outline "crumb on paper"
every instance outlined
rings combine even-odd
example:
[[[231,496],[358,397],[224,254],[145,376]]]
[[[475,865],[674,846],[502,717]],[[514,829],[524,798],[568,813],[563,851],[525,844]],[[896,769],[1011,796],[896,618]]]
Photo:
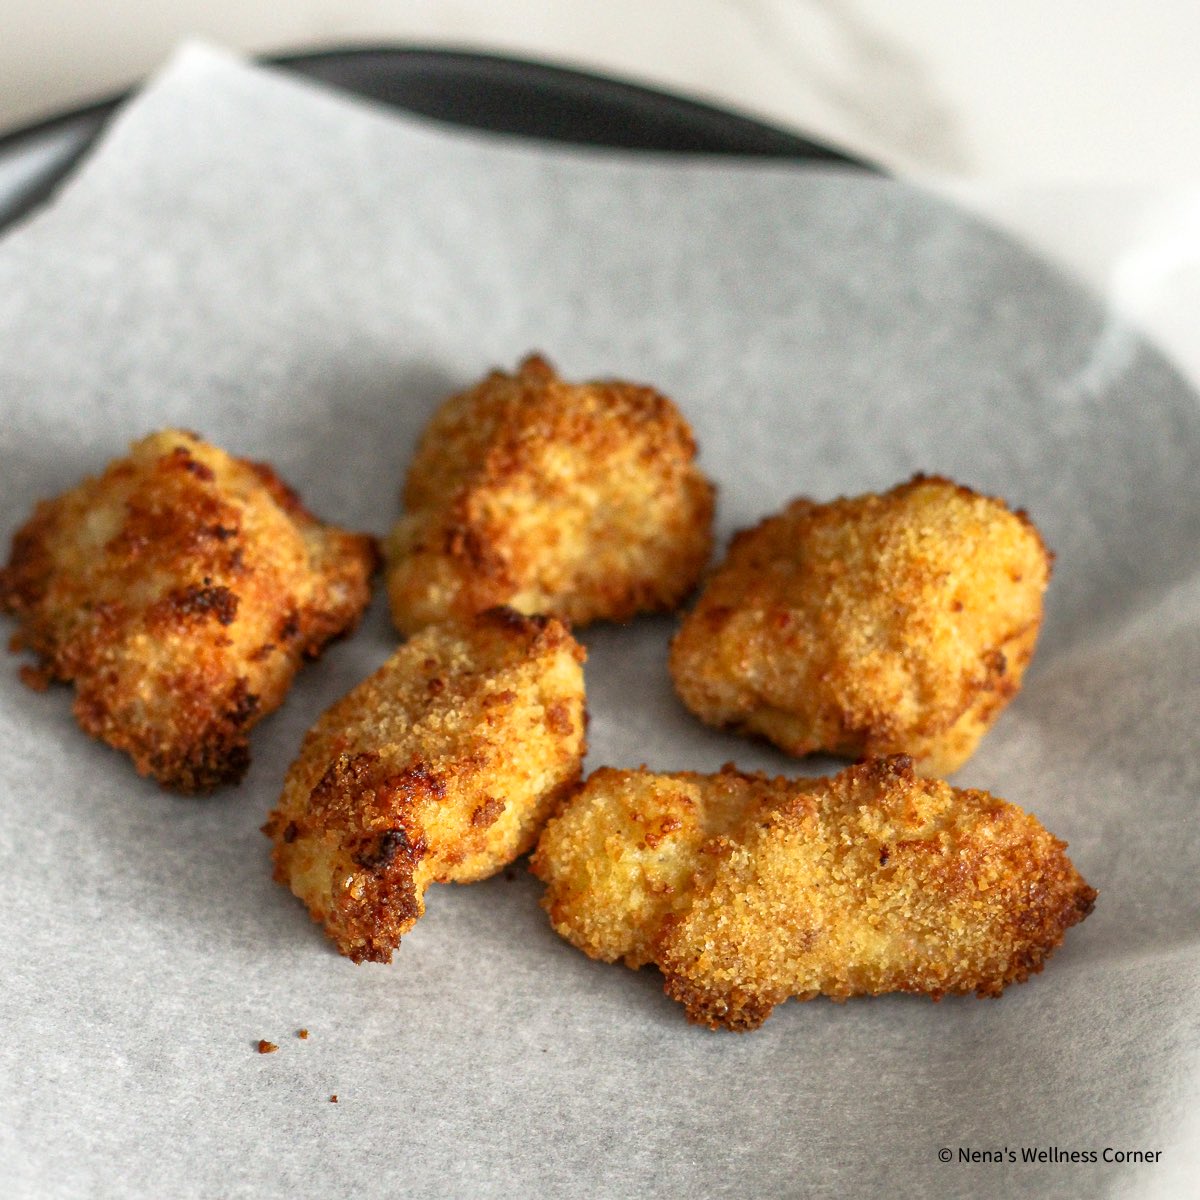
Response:
[[[306,1028],[302,1028],[297,1031],[298,1040],[309,1040],[309,1030]]]
[[[279,1049],[278,1045],[265,1039],[260,1039],[257,1044],[258,1053],[265,1054],[274,1053]]]
[[[334,1093],[329,1096],[329,1102],[335,1104],[339,1103],[339,1099],[338,1094]]]
[[[45,669],[26,664],[21,666],[18,673],[21,680],[27,687],[36,692],[44,692],[48,690],[51,682],[51,676]]]

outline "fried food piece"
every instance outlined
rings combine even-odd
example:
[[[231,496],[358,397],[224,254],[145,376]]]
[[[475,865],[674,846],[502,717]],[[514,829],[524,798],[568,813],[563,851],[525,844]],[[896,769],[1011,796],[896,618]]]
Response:
[[[697,449],[690,429],[670,400],[651,389],[611,380],[568,385],[543,358],[532,356],[522,363],[516,376],[494,371],[475,387],[444,402],[422,437],[402,495],[407,512],[394,528],[386,547],[388,588],[395,624],[405,634],[445,617],[463,617],[498,604],[526,613],[553,612],[579,625],[598,619],[625,620],[640,611],[672,610],[691,592],[711,550],[713,487],[693,464]]]
[[[320,523],[267,465],[236,459],[190,433],[166,429],[133,445],[130,455],[55,499],[41,502],[13,539],[11,560],[0,573],[0,607],[22,622],[15,645],[40,655],[42,666],[21,672],[31,685],[44,687],[50,679],[76,683],[75,714],[84,731],[131,755],[137,770],[180,792],[200,792],[241,779],[249,763],[248,730],[282,702],[302,659],[316,657],[329,640],[355,627],[369,599],[369,581],[379,559],[373,539]]]
[[[833,778],[791,780],[725,769],[713,776],[599,769],[544,833],[530,865],[549,886],[543,903],[557,932],[593,958],[661,967],[668,995],[684,1004],[689,1021],[715,1028],[753,1030],[784,1000],[902,992],[991,996],[1039,971],[1068,928],[1090,913],[1096,896],[1064,855],[1065,845],[1018,807],[984,793],[917,776],[907,755],[853,765]]]
[[[379,670],[327,711],[309,732],[264,830],[274,841],[274,877],[300,897],[343,954],[355,960],[386,961],[424,911],[423,895],[430,882],[471,882],[493,874],[530,848],[546,818],[579,781],[585,749],[584,652],[559,620],[497,608],[465,622],[430,626],[401,647]]]
[[[738,535],[672,643],[670,668],[679,696],[704,722],[760,734],[795,756],[820,750],[850,758],[909,753],[921,774],[946,775],[964,762],[1016,692],[1035,648],[1052,558],[1027,515],[942,478],[918,476],[890,491],[822,504],[796,499],[781,513]]]

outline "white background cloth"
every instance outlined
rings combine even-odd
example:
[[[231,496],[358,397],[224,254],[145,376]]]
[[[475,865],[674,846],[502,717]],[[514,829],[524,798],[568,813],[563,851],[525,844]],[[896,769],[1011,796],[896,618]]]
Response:
[[[1197,183],[1196,151],[1200,144],[1200,74],[1195,69],[1195,48],[1200,42],[1200,7],[1190,0],[1013,0],[1001,5],[942,0],[473,0],[299,0],[285,5],[258,0],[112,0],[44,0],[7,6],[0,38],[0,128],[124,87],[145,77],[183,36],[204,35],[237,49],[260,52],[390,41],[496,50],[608,71],[714,99],[829,139],[900,170],[922,169],[999,182],[1185,185]]]

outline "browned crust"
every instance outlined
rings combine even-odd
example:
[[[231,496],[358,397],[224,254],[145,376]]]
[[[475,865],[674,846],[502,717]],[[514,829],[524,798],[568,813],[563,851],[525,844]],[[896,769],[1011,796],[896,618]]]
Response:
[[[679,696],[705,722],[764,736],[793,755],[822,751],[854,758],[910,753],[921,772],[936,776],[960,767],[1018,690],[1036,644],[1052,558],[1027,514],[942,477],[919,475],[886,493],[818,503],[802,499],[733,538],[726,560],[718,567],[671,645],[670,668]]]
[[[524,612],[551,611],[578,625],[597,619],[624,620],[639,612],[676,608],[693,588],[710,552],[714,489],[695,466],[696,444],[689,426],[670,400],[651,388],[606,379],[575,385],[563,381],[543,357],[532,354],[513,375],[494,371],[474,388],[445,402],[424,433],[404,488],[405,515],[388,542],[389,593],[397,626],[406,634],[442,617],[461,617],[504,604]]]
[[[991,997],[1039,972],[1068,929],[1091,913],[1096,896],[1065,855],[1066,846],[1021,809],[978,790],[961,790],[915,775],[910,758],[896,756],[859,764],[830,779],[791,780],[725,769],[717,776],[600,770],[545,831],[531,865],[548,886],[544,903],[557,931],[593,957],[659,965],[668,995],[683,1004],[689,1020],[713,1028],[754,1029],[785,999],[825,995],[837,1000],[894,991]]]
[[[560,620],[492,609],[466,623],[431,626],[400,648],[387,663],[324,714],[309,733],[263,831],[274,840],[274,878],[299,896],[342,953],[356,961],[386,962],[424,910],[423,896],[430,882],[472,881],[492,874],[530,848],[545,820],[578,784],[586,744],[581,648]]]
[[[9,562],[0,572],[0,607],[20,621],[19,644],[40,658],[36,672],[22,672],[25,679],[76,683],[75,715],[86,732],[131,755],[137,770],[178,791],[199,793],[240,779],[249,763],[248,732],[282,701],[300,662],[356,626],[369,598],[369,580],[379,561],[375,540],[319,523],[268,467],[239,460],[185,432],[170,429],[136,443],[128,457],[111,463],[103,475],[38,506],[14,536]]]

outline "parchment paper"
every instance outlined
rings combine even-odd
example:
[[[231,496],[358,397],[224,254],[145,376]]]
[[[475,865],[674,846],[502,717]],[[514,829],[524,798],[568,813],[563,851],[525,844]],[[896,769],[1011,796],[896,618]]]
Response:
[[[538,347],[569,376],[616,375],[659,385],[691,418],[719,493],[721,538],[803,492],[821,498],[890,486],[918,470],[937,471],[1028,508],[1058,555],[1043,642],[1022,693],[954,782],[989,789],[1031,810],[1061,838],[1101,899],[1041,976],[993,1001],[904,998],[784,1005],[759,1032],[738,1037],[689,1027],[654,973],[591,962],[552,933],[524,867],[480,885],[433,889],[425,916],[388,967],[342,960],[292,896],[271,882],[262,822],[306,727],[396,644],[380,602],[358,635],[303,672],[285,707],[256,730],[247,781],[204,801],[169,797],[73,725],[69,688],[35,694],[18,684],[14,659],[0,672],[0,1178],[5,1196],[991,1195],[1183,1196],[1198,1160],[1200,921],[1195,724],[1200,698],[1200,415],[1195,394],[1131,331],[1012,243],[900,182],[822,170],[588,153],[478,137],[386,113],[202,48],[189,48],[128,108],[58,198],[0,244],[0,535],[151,429],[180,423],[236,453],[270,459],[323,518],[384,532],[415,437],[442,396]],[[669,618],[587,631],[590,763],[713,770],[723,762],[805,775],[832,768],[701,728],[673,698],[665,668]],[[1159,1163],[961,1163],[958,1149],[1102,1151],[1160,1150]]]

